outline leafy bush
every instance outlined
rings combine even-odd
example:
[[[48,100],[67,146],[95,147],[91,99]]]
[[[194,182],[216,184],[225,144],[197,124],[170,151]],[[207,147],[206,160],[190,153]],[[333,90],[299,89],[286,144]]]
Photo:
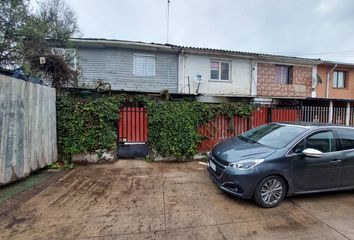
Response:
[[[62,95],[57,98],[57,113],[58,145],[60,156],[66,158],[74,154],[86,152],[91,152],[98,149],[112,149],[116,148],[117,131],[116,125],[118,120],[120,107],[124,100],[121,96],[115,97],[103,95],[96,97],[90,97],[86,99],[83,99],[76,96],[66,95]]]
[[[187,102],[153,102],[153,101],[148,104],[149,133],[148,140],[149,147],[164,156],[175,156],[176,158],[180,158],[184,157],[191,158],[197,153],[197,143],[199,142],[200,138],[196,130],[197,130],[199,119],[197,114],[193,114],[192,110],[193,106],[193,103]]]

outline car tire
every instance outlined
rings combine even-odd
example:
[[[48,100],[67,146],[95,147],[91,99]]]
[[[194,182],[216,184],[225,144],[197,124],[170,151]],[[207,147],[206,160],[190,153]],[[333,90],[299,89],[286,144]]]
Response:
[[[257,186],[255,190],[254,197],[255,202],[260,206],[264,208],[270,208],[275,207],[284,199],[286,192],[286,187],[285,182],[283,178],[278,176],[269,176],[265,178],[257,185]]]

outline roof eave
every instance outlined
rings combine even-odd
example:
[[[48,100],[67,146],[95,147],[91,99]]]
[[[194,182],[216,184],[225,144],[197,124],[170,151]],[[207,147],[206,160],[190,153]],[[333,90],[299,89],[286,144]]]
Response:
[[[255,54],[239,53],[234,52],[230,51],[215,50],[199,49],[193,49],[181,47],[179,48],[185,52],[183,53],[187,53],[201,55],[205,55],[222,56],[233,57],[237,58],[256,59],[257,57]]]
[[[255,60],[270,62],[278,62],[291,63],[307,65],[316,65],[320,63],[320,59],[311,59],[283,56],[279,56],[255,53],[240,52],[234,51],[226,51],[214,49],[210,49],[194,48],[179,46],[175,46],[175,48],[179,48],[185,52],[186,53],[202,55],[209,55],[225,57],[231,57],[248,59]]]
[[[73,38],[68,41],[76,47],[94,47],[98,48],[111,47],[117,47],[124,48],[137,49],[156,50],[177,53],[179,50],[171,47],[170,45],[166,45],[153,43],[138,42],[132,41],[117,40],[99,39],[87,39],[77,38]]]
[[[324,60],[322,61],[321,61],[319,65],[329,66],[333,66],[337,64],[337,67],[350,68],[354,68],[354,63],[349,63],[334,61],[328,61]]]
[[[289,63],[305,65],[317,65],[321,62],[320,59],[309,59],[293,57],[279,56],[269,56],[261,54],[259,54],[257,60],[261,61],[270,62],[278,62]]]

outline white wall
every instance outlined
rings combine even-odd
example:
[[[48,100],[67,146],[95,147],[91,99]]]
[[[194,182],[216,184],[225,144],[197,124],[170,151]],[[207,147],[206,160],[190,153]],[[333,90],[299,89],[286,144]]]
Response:
[[[200,85],[198,93],[208,95],[222,95],[249,96],[251,92],[251,60],[244,60],[242,59],[218,57],[205,55],[196,55],[187,53],[179,57],[180,71],[179,86],[178,93],[189,93],[188,82],[188,76],[190,80],[190,93],[196,93],[198,85],[195,80],[196,77],[199,73],[202,77],[203,81]],[[210,60],[222,60],[231,61],[231,81],[220,81],[210,80]]]

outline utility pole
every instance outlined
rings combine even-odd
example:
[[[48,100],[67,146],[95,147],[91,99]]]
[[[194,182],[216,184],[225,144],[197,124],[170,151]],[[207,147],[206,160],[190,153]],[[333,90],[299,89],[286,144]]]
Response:
[[[170,0],[167,0],[167,30],[166,35],[167,33],[166,42],[167,43],[169,43],[169,12]]]

